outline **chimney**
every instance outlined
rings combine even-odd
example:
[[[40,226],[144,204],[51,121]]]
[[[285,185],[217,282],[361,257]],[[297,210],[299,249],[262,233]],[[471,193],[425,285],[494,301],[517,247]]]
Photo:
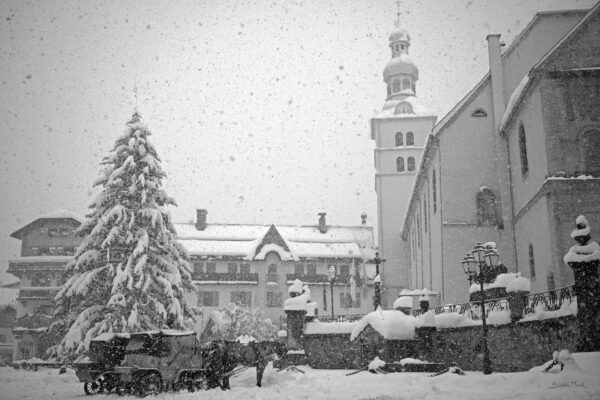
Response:
[[[503,79],[503,72],[501,56],[501,46],[503,45],[500,41],[500,34],[491,34],[487,36],[488,46],[489,63],[492,87],[493,110],[494,114],[494,125],[497,130],[505,110],[504,84]]]
[[[367,213],[365,212],[364,211],[361,215],[361,225],[366,225],[367,217]]]
[[[207,224],[206,220],[207,214],[207,210],[205,209],[197,209],[196,212],[197,212],[196,219],[196,229],[202,231],[206,229]]]
[[[327,232],[326,219],[325,220],[326,213],[324,212],[320,212],[319,214],[318,212],[319,218],[319,230],[321,233],[325,233]]]

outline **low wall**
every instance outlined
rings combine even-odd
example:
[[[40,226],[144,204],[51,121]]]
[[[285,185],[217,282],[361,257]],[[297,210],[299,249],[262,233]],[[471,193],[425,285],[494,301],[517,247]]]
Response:
[[[309,334],[304,336],[304,348],[309,366],[324,369],[358,369],[369,363],[376,355],[388,362],[399,361],[404,358],[419,357],[428,361],[446,364],[455,362],[464,370],[482,370],[482,351],[481,346],[482,330],[481,326],[442,329],[432,332],[429,339],[401,341],[359,341],[349,342],[350,334]],[[577,320],[574,315],[559,318],[489,326],[489,336],[488,340],[493,370],[497,372],[524,371],[550,360],[555,350],[564,349],[575,351],[578,335]]]

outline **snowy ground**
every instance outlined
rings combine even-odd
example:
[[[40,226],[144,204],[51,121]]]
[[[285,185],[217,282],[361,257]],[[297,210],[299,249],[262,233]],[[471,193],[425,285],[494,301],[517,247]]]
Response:
[[[314,370],[303,366],[304,374],[297,372],[278,372],[270,367],[266,370],[262,388],[256,388],[254,370],[248,370],[231,380],[231,391],[213,390],[201,393],[164,393],[151,399],[196,400],[210,396],[210,400],[246,400],[255,399],[266,400],[305,399],[371,399],[375,400],[427,399],[462,400],[503,399],[543,400],[564,399],[600,399],[600,353],[581,353],[573,355],[577,365],[566,367],[561,373],[557,367],[549,373],[542,373],[543,367],[535,368],[528,372],[514,373],[495,373],[486,377],[479,372],[467,372],[465,376],[454,374],[444,374],[433,378],[424,373],[394,373],[379,375],[363,372],[350,376],[345,375],[351,371],[333,370]],[[0,399],[14,400],[23,399],[65,399],[86,398],[82,386],[71,369],[67,374],[59,375],[57,370],[41,369],[36,372],[0,367]],[[108,396],[100,394],[92,397],[99,400],[121,398],[113,394]],[[122,399],[133,399],[137,397],[126,396]]]

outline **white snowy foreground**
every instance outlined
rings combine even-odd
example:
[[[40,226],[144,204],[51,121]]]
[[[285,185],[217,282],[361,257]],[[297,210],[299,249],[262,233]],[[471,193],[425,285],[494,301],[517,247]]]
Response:
[[[227,400],[344,399],[375,399],[379,400],[424,399],[465,400],[500,399],[504,400],[515,399],[531,400],[600,399],[600,353],[574,353],[575,364],[567,365],[563,371],[557,365],[548,373],[543,373],[544,366],[537,367],[527,372],[513,373],[495,373],[485,376],[478,372],[466,372],[465,376],[447,373],[432,378],[425,373],[402,373],[374,374],[363,372],[347,377],[348,370],[316,370],[306,367],[300,367],[306,372],[278,372],[269,366],[265,372],[262,389],[255,387],[254,369],[247,370],[231,380],[231,391],[216,389],[207,392],[195,392],[163,393],[155,397],[150,395],[147,399],[160,399],[189,400],[194,399]],[[113,399],[136,399],[133,396],[102,395],[86,396],[80,383],[72,370],[60,376],[55,369],[41,369],[36,372],[0,367],[0,399],[84,399],[92,400]]]

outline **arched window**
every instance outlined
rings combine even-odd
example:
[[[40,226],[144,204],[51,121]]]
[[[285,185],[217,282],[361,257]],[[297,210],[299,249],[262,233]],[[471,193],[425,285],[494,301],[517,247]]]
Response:
[[[411,114],[413,113],[413,109],[411,105],[407,102],[400,102],[396,107],[394,113],[397,114]]]
[[[500,219],[498,215],[498,209],[496,200],[493,191],[486,187],[481,187],[477,192],[476,198],[477,212],[477,223],[481,226],[495,226],[500,224]]]
[[[436,172],[434,168],[432,178],[432,188],[433,206],[433,210],[435,214],[437,210],[437,191]]]
[[[403,157],[398,157],[396,160],[396,164],[397,172],[404,172],[405,168],[404,164],[404,160]],[[410,163],[410,159],[409,157],[409,161]]]
[[[396,132],[395,137],[395,145],[398,146],[403,146],[403,134],[400,132]]]
[[[414,146],[414,134],[411,132],[407,132],[406,137],[406,145],[409,146]]]
[[[600,130],[596,129],[590,129],[583,132],[578,140],[580,156],[580,169],[583,173],[596,175],[596,174],[600,173]]]
[[[387,95],[388,97],[391,96],[392,92],[391,90],[391,86],[389,83],[387,86]]]
[[[408,171],[414,171],[415,169],[415,161],[414,157],[408,157],[407,162],[407,167]]]
[[[535,279],[536,275],[535,266],[535,262],[533,246],[532,244],[529,244],[529,263],[530,275],[531,279]]]
[[[522,176],[526,175],[528,171],[528,160],[526,140],[526,135],[524,126],[521,124],[519,127],[519,145],[520,157]]]
[[[395,93],[399,92],[401,90],[400,87],[400,80],[398,79],[394,79],[392,84],[393,84],[392,92]]]
[[[404,78],[402,82],[402,90],[409,89],[411,88],[411,83],[409,78]]]

